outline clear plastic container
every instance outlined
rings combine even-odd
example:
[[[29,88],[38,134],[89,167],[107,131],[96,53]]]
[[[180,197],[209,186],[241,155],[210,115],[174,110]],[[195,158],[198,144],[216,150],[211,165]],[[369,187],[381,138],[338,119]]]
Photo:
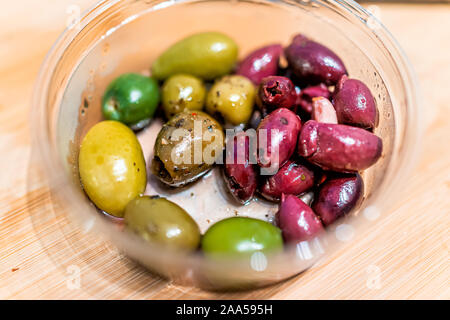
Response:
[[[65,31],[54,45],[42,66],[35,88],[31,118],[33,143],[30,180],[48,189],[52,197],[44,210],[32,209],[33,224],[41,224],[45,210],[62,212],[81,226],[102,235],[128,256],[151,270],[180,284],[212,289],[235,289],[266,285],[295,275],[311,267],[320,259],[327,259],[328,255],[346,240],[349,233],[362,232],[377,216],[388,213],[397,199],[413,165],[420,135],[418,119],[418,105],[417,86],[410,66],[398,45],[389,33],[375,18],[353,1],[180,1],[157,1],[113,0],[101,2],[86,12],[78,24]],[[242,56],[261,45],[277,42],[287,44],[294,34],[301,32],[333,49],[344,61],[351,77],[363,80],[374,93],[380,113],[380,123],[374,132],[383,139],[384,149],[382,157],[377,164],[364,172],[365,199],[361,207],[346,218],[329,227],[325,236],[287,248],[283,253],[270,256],[259,253],[242,260],[210,261],[198,254],[168,251],[159,246],[145,243],[120,230],[94,208],[81,189],[77,172],[77,159],[80,140],[89,128],[101,119],[100,98],[109,81],[123,72],[148,70],[153,60],[169,45],[189,34],[210,30],[221,31],[236,39]],[[234,215],[234,210],[218,210],[208,203],[207,194],[193,199],[183,195],[168,195],[186,207],[204,230],[213,221]],[[264,219],[274,214],[277,207],[261,204],[260,209],[248,214]],[[245,209],[237,208],[238,214],[247,215]],[[143,149],[151,149],[151,141]],[[207,179],[214,181],[214,173]]]

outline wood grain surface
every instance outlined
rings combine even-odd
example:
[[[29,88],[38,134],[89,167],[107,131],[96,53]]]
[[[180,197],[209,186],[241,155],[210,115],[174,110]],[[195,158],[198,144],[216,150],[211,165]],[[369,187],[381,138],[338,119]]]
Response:
[[[229,293],[212,293],[193,288],[178,286],[147,272],[118,253],[116,249],[96,236],[67,228],[67,222],[60,214],[48,211],[51,198],[37,177],[31,176],[30,154],[29,114],[32,89],[40,65],[46,53],[65,26],[74,10],[83,10],[96,1],[90,0],[33,0],[11,1],[1,0],[0,21],[0,274],[0,298],[7,299],[59,298],[64,299],[176,299],[180,298],[201,299],[257,298],[272,299],[346,299],[405,298],[450,299],[449,238],[450,214],[450,91],[449,87],[450,63],[450,5],[386,4],[367,4],[370,10],[376,11],[380,18],[401,44],[416,70],[424,98],[423,111],[424,135],[421,155],[416,169],[397,206],[377,219],[365,234],[356,235],[356,239],[333,254],[321,265],[285,282],[258,290]],[[79,271],[80,285],[73,278]]]

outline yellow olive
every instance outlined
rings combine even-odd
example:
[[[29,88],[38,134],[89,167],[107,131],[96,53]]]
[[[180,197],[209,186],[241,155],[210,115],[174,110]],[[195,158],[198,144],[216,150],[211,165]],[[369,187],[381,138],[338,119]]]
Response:
[[[112,215],[121,217],[125,208],[129,201],[145,191],[146,183],[146,166],[141,147],[133,131],[123,124],[117,121],[108,120],[100,122],[93,126],[88,132],[81,143],[79,157],[79,170],[81,182],[85,191],[93,203],[100,209]]]
[[[200,240],[200,231],[198,225],[186,211],[176,204],[164,198],[145,196],[134,198],[126,207],[124,217],[127,229],[133,231],[147,241],[164,244],[172,248],[193,250],[198,247]]]
[[[185,74],[179,74],[170,77],[165,82],[162,88],[162,105],[167,118],[169,119],[176,114],[181,112],[186,109],[191,110],[201,110],[204,104],[206,93],[205,87],[202,80],[193,76]]]
[[[214,116],[218,115],[223,118],[225,122],[231,123],[233,125],[246,124],[249,120],[252,114],[256,91],[251,81],[245,77],[238,75],[233,75],[229,76],[225,76],[213,85],[207,96],[206,105],[206,111],[210,114]]]

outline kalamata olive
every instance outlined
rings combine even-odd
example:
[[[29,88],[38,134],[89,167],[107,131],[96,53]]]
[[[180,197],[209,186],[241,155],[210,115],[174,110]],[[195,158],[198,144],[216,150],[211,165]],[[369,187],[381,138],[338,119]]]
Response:
[[[91,128],[83,139],[80,147],[79,158],[79,171],[81,182],[86,193],[93,203],[100,209],[111,215],[119,217],[123,217],[123,211],[128,202],[145,191],[146,183],[146,166],[142,150],[138,140],[132,130],[125,125],[117,121],[108,120],[99,122]]]
[[[205,80],[211,80],[230,73],[235,65],[238,54],[238,46],[233,40],[223,33],[215,32],[203,32],[192,35],[181,40],[174,44],[161,54],[154,62],[151,69],[152,76],[159,80],[163,80],[174,74],[184,73],[199,77]]]
[[[245,217],[232,217],[220,221],[211,226],[204,235],[201,242],[202,249],[206,256],[211,257],[238,256],[246,256],[258,251],[267,252],[272,252],[282,250],[283,243],[280,229],[265,221],[257,219]]]
[[[275,175],[269,177],[265,180],[260,188],[260,194],[269,200],[274,201],[280,200],[282,194],[288,194],[299,195],[308,190],[314,186],[314,171],[303,165],[290,160],[288,160],[279,170]]]
[[[382,140],[377,136],[366,130],[359,128],[346,125],[321,123],[313,120],[309,120],[303,126],[299,136],[298,145],[298,152],[300,156],[305,157],[308,161],[321,167],[326,170],[342,172],[354,172],[366,169],[377,162],[381,155],[382,151]]]
[[[247,124],[251,116],[253,109],[256,93],[256,89],[250,80],[245,77],[238,75],[229,75],[231,76],[226,76],[216,81],[208,93],[206,101],[206,111],[215,117],[217,114],[227,122],[233,125]]]
[[[244,132],[240,132],[234,137],[233,141],[234,147],[232,148],[226,147],[226,156],[224,168],[224,176],[229,190],[236,200],[241,203],[244,204],[252,199],[257,187],[257,183],[258,175],[256,166],[249,161],[249,137]]]
[[[321,84],[314,86],[310,86],[300,90],[300,93],[298,94],[297,103],[303,111],[307,113],[307,114],[311,114],[312,110],[312,99],[316,97],[323,97],[327,99],[329,99],[331,95],[330,91],[329,91],[327,86],[322,83]]]
[[[301,34],[297,34],[293,39],[292,42],[285,50],[285,55],[288,62],[289,66],[300,79],[309,83],[318,83],[322,82],[328,85],[332,85],[336,84],[342,75],[347,74],[346,69],[341,59],[331,50],[323,45],[312,40]]]
[[[359,126],[363,128],[373,129],[377,125],[378,119],[378,114],[375,100],[371,93],[369,88],[361,81],[356,79],[350,79],[345,75],[340,78],[340,79],[336,86],[335,92],[333,94],[333,102],[336,110],[339,123]]]
[[[296,107],[297,97],[297,93],[294,85],[290,79],[285,77],[279,76],[272,76],[262,79],[258,89],[258,95],[257,102],[260,109],[263,113],[263,115],[266,115],[274,110],[278,108],[286,108],[290,109]]]
[[[281,197],[281,202],[276,217],[279,228],[281,229],[284,240],[288,243],[306,241],[310,240],[319,235],[324,229],[319,217],[317,217],[313,210],[300,199],[293,195],[287,195],[283,194]]]
[[[185,112],[177,114],[164,124],[156,139],[154,147],[154,157],[152,163],[152,172],[157,177],[165,184],[176,187],[184,185],[197,179],[208,171],[212,166],[218,157],[222,155],[224,140],[224,136],[222,128],[218,122],[204,112],[197,111]]]
[[[162,105],[167,119],[169,119],[176,114],[186,110],[202,110],[205,100],[206,94],[206,90],[202,80],[199,78],[185,74],[178,74],[170,77],[165,81],[162,90]]]
[[[279,108],[274,111],[264,118],[259,125],[257,130],[258,148],[258,164],[264,168],[272,168],[277,169],[281,166],[291,157],[295,150],[299,133],[301,128],[301,122],[300,117],[290,110],[285,108]]]
[[[144,121],[147,125],[154,114],[158,105],[160,98],[158,83],[155,79],[140,74],[132,73],[128,73],[120,76],[113,80],[108,86],[102,98],[102,111],[103,117],[107,120],[114,120],[119,121],[135,129],[142,129]]]
[[[245,58],[242,61],[239,65],[235,73],[244,76],[248,78],[253,82],[255,86],[258,86],[262,79],[268,76],[276,75],[278,68],[279,59],[283,51],[282,45],[277,44],[266,46],[258,49],[252,52]]]
[[[146,196],[142,196],[134,199],[129,202],[125,209],[124,218],[127,229],[137,234],[147,241],[154,242],[166,245],[170,248],[179,249],[195,250],[198,246],[200,242],[200,231],[198,226],[191,216],[183,209],[176,204],[164,198]]]
[[[327,123],[337,124],[338,122],[336,112],[331,102],[327,99],[323,97],[315,97],[312,101],[312,119],[318,121],[318,122]]]
[[[347,214],[353,209],[358,207],[362,200],[364,192],[364,184],[360,174],[352,174],[350,175],[342,175],[328,179],[326,182],[321,185],[317,195],[312,205],[312,208],[316,214],[320,216],[325,226],[326,226],[332,223],[337,219]]]

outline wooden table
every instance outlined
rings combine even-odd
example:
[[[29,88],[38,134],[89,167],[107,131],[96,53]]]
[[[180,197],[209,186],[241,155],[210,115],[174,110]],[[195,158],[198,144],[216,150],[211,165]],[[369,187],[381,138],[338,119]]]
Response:
[[[423,151],[417,168],[397,207],[388,214],[383,214],[366,233],[333,254],[324,264],[290,280],[264,289],[234,293],[214,293],[175,285],[148,273],[121,256],[108,243],[103,243],[96,252],[84,251],[83,245],[92,235],[80,242],[69,240],[80,235],[61,235],[62,222],[57,219],[36,221],[31,214],[50,201],[45,189],[35,180],[27,186],[30,153],[29,116],[31,93],[39,67],[46,53],[64,27],[70,14],[78,9],[71,3],[76,3],[82,9],[92,4],[94,0],[51,0],[39,1],[24,0],[5,3],[0,13],[0,169],[0,298],[61,298],[65,299],[108,298],[145,298],[150,299],[203,298],[270,298],[274,299],[375,298],[450,298],[449,276],[450,168],[450,120],[450,92],[448,79],[450,72],[450,5],[444,5],[366,4],[380,14],[381,19],[399,41],[415,67],[424,96],[423,115],[425,125]],[[70,249],[79,251],[75,265],[66,266],[70,259]],[[80,271],[80,287],[72,278]],[[69,249],[66,241],[72,241]]]

